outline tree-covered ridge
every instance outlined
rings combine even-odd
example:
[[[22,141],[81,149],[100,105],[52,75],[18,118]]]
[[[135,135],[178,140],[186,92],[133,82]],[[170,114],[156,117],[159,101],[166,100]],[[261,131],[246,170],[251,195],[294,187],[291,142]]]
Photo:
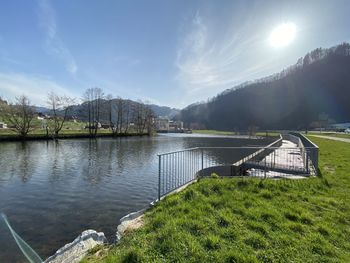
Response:
[[[197,126],[202,128],[231,130],[238,129],[245,129],[252,125],[265,129],[284,128],[288,129],[303,128],[310,128],[313,122],[317,121],[322,115],[336,122],[347,122],[350,118],[350,105],[347,100],[350,96],[350,46],[347,42],[329,49],[318,48],[299,59],[297,64],[277,74],[227,90],[213,98],[206,103],[193,104],[182,110],[179,117],[188,125]]]

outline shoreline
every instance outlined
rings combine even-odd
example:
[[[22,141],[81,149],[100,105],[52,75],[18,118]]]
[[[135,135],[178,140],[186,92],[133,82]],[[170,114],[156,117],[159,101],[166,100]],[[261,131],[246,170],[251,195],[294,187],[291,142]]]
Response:
[[[114,135],[111,133],[104,133],[98,134],[95,136],[90,136],[90,134],[81,134],[75,133],[77,134],[71,133],[73,134],[61,134],[54,138],[49,136],[49,137],[45,134],[29,134],[28,136],[24,137],[20,137],[20,136],[16,134],[11,135],[13,134],[4,135],[0,134],[0,143],[3,142],[25,141],[44,141],[44,140],[48,141],[60,139],[73,139],[88,138],[92,139],[104,137],[103,138],[109,137],[110,138],[132,137],[143,136],[150,136],[149,133],[145,133],[141,134],[131,133]]]

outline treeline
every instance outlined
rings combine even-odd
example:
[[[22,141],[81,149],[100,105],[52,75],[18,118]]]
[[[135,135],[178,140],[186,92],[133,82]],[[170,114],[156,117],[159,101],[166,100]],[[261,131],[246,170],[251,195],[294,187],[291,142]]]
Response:
[[[88,88],[83,95],[83,101],[80,105],[76,103],[77,99],[59,95],[53,92],[48,94],[46,103],[48,110],[42,118],[42,122],[41,129],[45,130],[46,138],[57,138],[68,120],[78,120],[86,123],[85,127],[90,137],[96,137],[100,128],[109,129],[113,136],[129,134],[131,132],[137,134],[151,134],[153,130],[154,121],[154,114],[151,108],[147,105],[140,101],[137,102],[120,98],[113,98],[112,95],[105,95],[101,88]],[[25,138],[29,133],[35,129],[35,120],[39,115],[43,115],[36,112],[35,107],[30,101],[27,96],[23,95],[16,98],[14,102],[8,102],[0,98],[0,119],[8,124],[9,128],[14,131],[21,137]]]
[[[179,118],[184,121],[186,125],[195,128],[230,130],[246,130],[252,127],[263,129],[312,129],[315,123],[322,123],[325,116],[334,122],[348,122],[350,118],[350,44],[344,43],[329,49],[317,49],[309,53],[295,65],[286,70],[267,78],[248,84],[243,87],[227,90],[205,103],[199,103],[191,105],[181,111]]]
[[[87,127],[91,136],[96,136],[99,125],[107,126],[112,130],[113,135],[124,134],[128,133],[132,128],[136,133],[141,134],[146,132],[150,134],[153,129],[153,120],[155,116],[151,108],[147,105],[140,101],[137,102],[120,98],[114,98],[110,95],[105,96],[101,88],[89,88],[84,94],[82,104],[75,107],[73,112],[75,116],[79,116],[80,119],[88,123]]]

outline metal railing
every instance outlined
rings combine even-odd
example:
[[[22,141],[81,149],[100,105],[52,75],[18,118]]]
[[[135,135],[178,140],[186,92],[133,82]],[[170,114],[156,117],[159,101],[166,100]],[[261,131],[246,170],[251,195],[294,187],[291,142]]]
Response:
[[[289,134],[295,137],[297,137],[301,140],[303,147],[309,148],[310,150],[310,157],[313,167],[315,167],[316,171],[316,175],[318,172],[318,163],[319,151],[319,147],[302,134],[297,132],[290,132]]]
[[[265,178],[278,176],[282,177],[300,175],[307,176],[316,174],[317,170],[312,161],[314,152],[314,147],[305,147],[302,145],[299,147],[283,147],[279,146],[257,147],[200,147],[171,152],[158,155],[159,161],[159,170],[158,201],[163,196],[194,180],[199,176],[209,176],[213,173],[223,176],[256,176]]]

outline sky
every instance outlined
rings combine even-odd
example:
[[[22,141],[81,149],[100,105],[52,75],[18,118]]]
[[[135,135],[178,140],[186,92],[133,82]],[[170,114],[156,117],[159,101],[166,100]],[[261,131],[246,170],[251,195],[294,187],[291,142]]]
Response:
[[[0,1],[0,96],[10,101],[23,94],[29,97],[32,103],[39,106],[45,106],[47,94],[52,92],[81,99],[85,90],[92,87],[102,88],[106,94],[136,100],[179,108],[183,108],[192,103],[206,100],[225,90],[244,82],[253,80],[276,73],[293,64],[308,52],[319,47],[330,47],[343,42],[350,42],[349,17],[350,1],[344,0],[275,1],[193,0],[73,0],[26,0]],[[296,31],[294,39],[287,46],[277,47],[269,43],[269,37],[273,29],[284,23],[294,23]]]

